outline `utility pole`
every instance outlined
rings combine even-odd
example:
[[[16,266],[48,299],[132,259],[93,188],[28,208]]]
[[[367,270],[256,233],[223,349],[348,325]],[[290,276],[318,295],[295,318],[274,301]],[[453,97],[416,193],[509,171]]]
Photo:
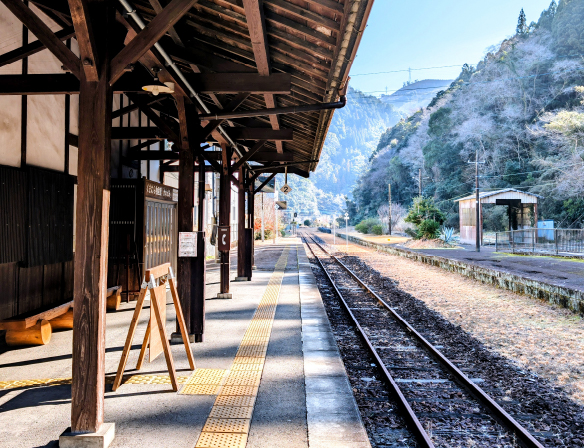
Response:
[[[476,243],[476,251],[480,252],[481,241],[482,227],[480,220],[480,212],[481,208],[480,203],[479,175],[479,169],[478,171],[479,164],[483,164],[486,162],[479,162],[478,155],[478,148],[475,152],[475,162],[469,161],[467,163],[475,163],[475,179],[476,188],[475,211],[475,215]]]
[[[389,204],[388,215],[388,225],[389,235],[393,234],[392,233],[392,214],[391,216],[392,210],[392,201],[391,188],[391,184],[388,184],[388,191],[389,201],[388,206]]]

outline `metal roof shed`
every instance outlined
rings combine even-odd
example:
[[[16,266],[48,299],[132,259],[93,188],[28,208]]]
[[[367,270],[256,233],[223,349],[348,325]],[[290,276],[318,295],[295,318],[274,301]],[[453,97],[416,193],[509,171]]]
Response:
[[[538,199],[544,199],[539,195],[510,188],[500,190],[480,193],[480,206],[479,210],[480,222],[480,234],[482,243],[483,231],[483,204],[507,205],[509,208],[509,226],[510,230],[515,230],[530,227],[531,217],[533,213],[534,222],[537,222],[537,209]],[[460,234],[460,241],[464,244],[474,244],[476,240],[476,195],[469,195],[469,196],[456,200],[459,204]]]

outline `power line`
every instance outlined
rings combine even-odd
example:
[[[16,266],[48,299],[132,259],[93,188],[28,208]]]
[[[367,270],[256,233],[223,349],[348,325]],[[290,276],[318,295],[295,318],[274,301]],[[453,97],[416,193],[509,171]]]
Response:
[[[507,81],[512,80],[531,79],[536,78],[542,76],[547,76],[557,74],[571,73],[576,72],[580,72],[584,71],[584,68],[578,68],[576,69],[567,70],[559,71],[555,71],[530,75],[515,77],[503,78],[499,78],[491,80],[481,81],[460,81],[456,84],[467,85],[486,84],[496,82]],[[447,86],[437,86],[433,87],[423,87],[410,89],[402,88],[390,91],[393,92],[412,90],[412,91],[434,89]],[[359,91],[360,93],[365,94],[382,93],[386,90],[379,90],[377,91]]]
[[[433,69],[460,67],[465,64],[455,64],[457,65],[439,66],[433,67],[411,68],[398,70],[379,72],[369,73],[353,74],[349,75],[352,77],[359,76],[365,76],[381,74],[399,73],[402,72],[417,71]]]

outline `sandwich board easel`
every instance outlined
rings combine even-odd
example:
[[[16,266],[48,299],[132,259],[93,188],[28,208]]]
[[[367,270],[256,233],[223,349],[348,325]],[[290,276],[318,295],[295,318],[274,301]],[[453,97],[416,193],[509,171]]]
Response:
[[[176,287],[176,280],[169,262],[146,270],[145,279],[142,285],[130,326],[112,389],[114,392],[121,384],[123,375],[129,355],[138,320],[145,300],[146,292],[150,291],[150,318],[136,367],[138,371],[141,367],[144,359],[147,345],[150,349],[149,362],[153,361],[160,353],[164,353],[172,387],[174,391],[178,391],[178,385],[174,363],[165,327],[166,319],[166,282],[170,283],[170,289],[176,314],[191,370],[195,370],[195,362],[189,342],[182,310]]]

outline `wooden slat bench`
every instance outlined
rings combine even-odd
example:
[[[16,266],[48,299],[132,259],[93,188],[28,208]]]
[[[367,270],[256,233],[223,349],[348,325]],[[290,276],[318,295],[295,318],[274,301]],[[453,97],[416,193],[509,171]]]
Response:
[[[5,337],[7,344],[11,346],[26,345],[44,345],[50,342],[53,329],[73,329],[73,300],[64,304],[42,310],[24,314],[8,319],[0,321],[0,330],[7,330]]]

